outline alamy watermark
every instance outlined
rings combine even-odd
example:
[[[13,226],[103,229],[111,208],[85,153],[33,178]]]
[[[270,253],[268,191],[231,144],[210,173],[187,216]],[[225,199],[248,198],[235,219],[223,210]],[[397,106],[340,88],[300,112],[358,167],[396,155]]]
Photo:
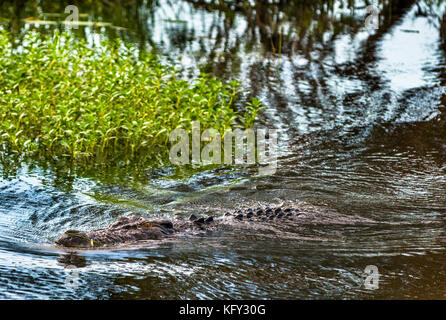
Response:
[[[239,129],[226,129],[222,137],[218,130],[212,128],[204,130],[201,134],[200,121],[193,121],[192,125],[191,140],[188,132],[184,129],[179,128],[172,131],[169,138],[172,143],[176,143],[171,148],[169,154],[169,158],[172,164],[179,165],[184,165],[188,164],[197,165],[208,165],[213,164],[218,165],[223,163],[227,165],[249,165],[260,164],[259,171],[259,175],[271,175],[275,173],[277,168],[277,131],[273,129],[257,129],[256,132],[252,129],[247,129],[243,130]],[[201,148],[202,142],[208,143]],[[222,157],[222,141],[224,152]]]
[[[365,20],[365,26],[367,30],[372,31],[370,30],[375,30],[379,28],[379,10],[373,5],[368,5],[365,9],[368,15]]]
[[[79,273],[77,269],[74,269],[77,267],[70,267],[66,270],[67,276],[65,280],[65,285],[66,287],[74,290],[78,289],[79,285]]]
[[[379,289],[379,278],[380,276],[377,265],[367,265],[364,271],[365,279],[364,283],[364,287],[369,290],[374,290]]]
[[[64,13],[69,14],[69,16],[67,16],[65,20],[66,28],[69,29],[73,29],[71,28],[78,29],[79,27],[78,23],[79,21],[79,10],[77,6],[73,5],[68,5],[65,9]]]

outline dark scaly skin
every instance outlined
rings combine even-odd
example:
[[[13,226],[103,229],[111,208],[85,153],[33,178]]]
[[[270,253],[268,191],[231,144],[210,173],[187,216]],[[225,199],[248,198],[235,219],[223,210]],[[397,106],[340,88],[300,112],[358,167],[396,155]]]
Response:
[[[111,245],[142,240],[157,240],[167,236],[175,232],[172,222],[168,220],[147,220],[139,216],[131,216],[127,217],[121,217],[114,223],[103,229],[94,230],[85,232],[74,230],[68,230],[56,240],[56,244],[67,247],[97,247],[107,245]]]
[[[75,230],[68,230],[56,240],[56,244],[65,247],[76,247],[83,248],[116,245],[144,240],[158,240],[172,236],[190,230],[206,230],[215,228],[219,224],[225,224],[237,223],[241,221],[258,222],[262,222],[271,221],[279,219],[293,219],[293,216],[300,216],[299,209],[289,208],[268,208],[264,209],[260,208],[254,209],[250,209],[237,210],[232,213],[226,213],[223,218],[217,220],[212,217],[197,217],[193,215],[187,220],[148,220],[136,215],[125,217],[121,217],[114,223],[105,228],[86,232]]]

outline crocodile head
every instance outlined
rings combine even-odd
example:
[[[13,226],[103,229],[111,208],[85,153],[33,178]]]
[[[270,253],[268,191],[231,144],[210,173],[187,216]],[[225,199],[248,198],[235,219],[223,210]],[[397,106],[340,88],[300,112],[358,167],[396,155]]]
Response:
[[[86,247],[91,245],[91,239],[89,239],[86,233],[76,230],[68,230],[60,236],[55,242],[56,244],[67,247]]]
[[[174,233],[175,231],[173,224],[170,220],[147,220],[138,216],[131,216],[127,217],[120,217],[118,221],[105,228],[86,232],[75,230],[69,230],[62,234],[55,242],[57,245],[65,247],[75,247],[79,248],[98,247],[120,243],[142,240],[154,240],[161,239]]]

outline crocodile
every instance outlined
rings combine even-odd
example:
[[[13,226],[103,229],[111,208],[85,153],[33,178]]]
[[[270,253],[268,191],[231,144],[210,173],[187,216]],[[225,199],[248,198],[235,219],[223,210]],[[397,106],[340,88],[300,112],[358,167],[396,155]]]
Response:
[[[88,231],[68,230],[59,237],[55,242],[58,246],[85,248],[109,246],[113,246],[126,243],[131,243],[144,240],[158,240],[175,236],[190,231],[201,231],[216,230],[218,226],[246,223],[270,223],[279,220],[283,221],[288,220],[290,221],[306,214],[301,209],[293,208],[284,208],[280,207],[272,208],[268,207],[266,208],[257,208],[239,209],[232,212],[228,212],[221,217],[217,218],[215,216],[199,217],[193,214],[188,219],[180,218],[172,220],[164,219],[146,219],[138,215],[124,216],[119,217],[117,221],[102,229]]]

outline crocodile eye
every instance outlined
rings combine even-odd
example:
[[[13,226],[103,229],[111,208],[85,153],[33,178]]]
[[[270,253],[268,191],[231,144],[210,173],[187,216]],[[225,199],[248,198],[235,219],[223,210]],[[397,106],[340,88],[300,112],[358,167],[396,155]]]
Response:
[[[77,230],[68,230],[54,242],[57,243],[55,244],[62,245],[68,247],[72,247],[85,245],[85,244],[89,243],[89,239],[87,238],[85,234]]]

